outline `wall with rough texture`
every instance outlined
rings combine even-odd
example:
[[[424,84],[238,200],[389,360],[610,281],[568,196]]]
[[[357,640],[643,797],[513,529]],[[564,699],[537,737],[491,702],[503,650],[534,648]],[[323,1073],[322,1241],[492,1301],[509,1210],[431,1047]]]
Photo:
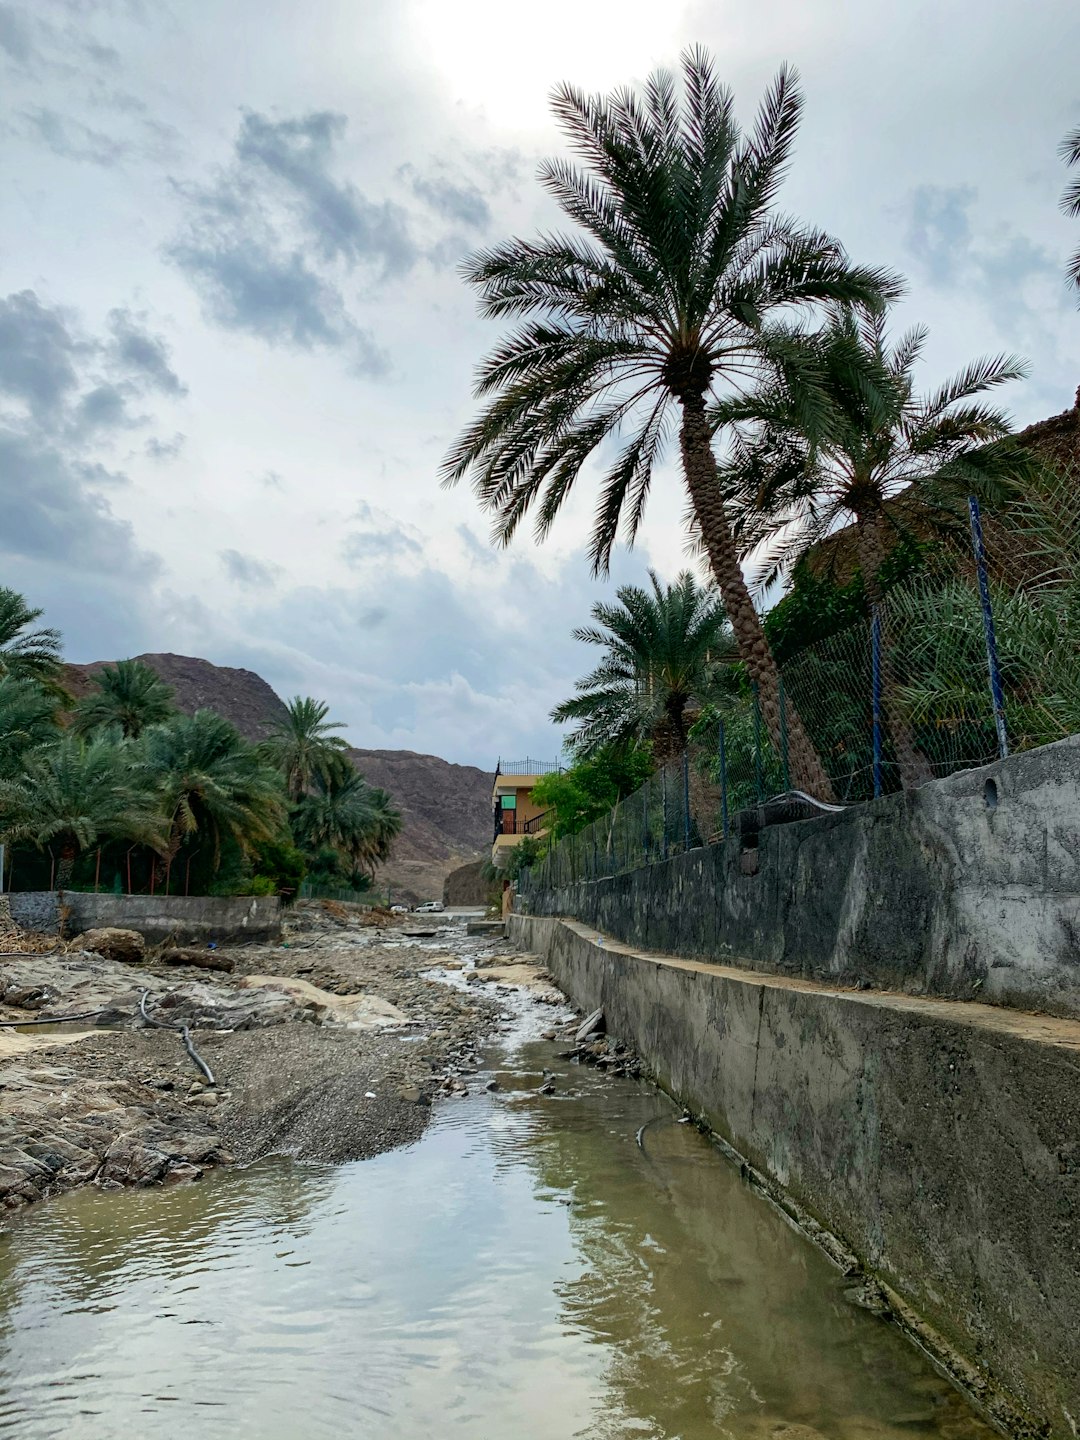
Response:
[[[1021,1413],[1034,1422],[1017,1433],[1075,1437],[1072,1418],[1080,1412],[1080,1022],[1014,1013],[982,1004],[829,989],[813,983],[642,954],[572,922],[519,916],[510,918],[511,939],[539,955],[582,1010],[603,1009],[609,1033],[631,1042],[668,1091],[837,1237],[976,1369],[973,1385],[1000,1420]]]
[[[66,910],[65,933],[72,937],[87,929],[111,925],[140,932],[151,944],[169,939],[184,942],[214,941],[218,943],[275,942],[281,936],[281,912],[278,897],[203,897],[123,895],[65,892],[61,901]],[[53,892],[14,892],[9,896],[13,918],[23,927],[53,933],[57,928],[57,895]]]
[[[501,888],[501,883],[485,879],[483,873],[489,862],[489,856],[483,856],[450,872],[444,882],[442,899],[445,906],[459,906],[488,905]]]
[[[727,959],[754,969],[846,984],[866,984],[1080,1016],[1080,736],[834,815],[756,830],[755,813],[738,817],[745,830],[724,845],[700,849],[624,875],[547,892],[527,892],[518,906],[532,913],[573,916],[632,944],[685,956]]]

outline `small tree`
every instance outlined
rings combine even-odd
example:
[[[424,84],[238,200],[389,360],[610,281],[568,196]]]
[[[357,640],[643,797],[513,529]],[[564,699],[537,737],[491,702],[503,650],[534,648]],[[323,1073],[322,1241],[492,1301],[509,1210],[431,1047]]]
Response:
[[[0,823],[8,839],[30,841],[42,849],[56,844],[59,849],[58,888],[67,888],[79,853],[105,840],[126,839],[163,849],[167,830],[157,796],[138,755],[131,747],[103,736],[87,739],[67,734],[27,755],[23,774],[18,779],[0,780]]]
[[[29,629],[44,613],[42,609],[30,607],[23,596],[10,588],[0,587],[0,673],[18,678],[30,678],[45,682],[57,682],[62,664],[60,631],[52,628]]]
[[[105,666],[95,676],[95,691],[78,702],[73,714],[73,727],[79,734],[88,734],[94,730],[116,726],[124,738],[138,739],[148,727],[167,721],[174,712],[173,692],[147,663],[133,659],[123,659],[114,666]]]
[[[287,703],[285,716],[275,722],[260,750],[264,757],[282,772],[289,798],[294,803],[299,802],[318,780],[344,779],[351,768],[346,753],[348,747],[344,739],[331,732],[344,728],[343,722],[328,721],[329,705],[311,698],[297,696]]]

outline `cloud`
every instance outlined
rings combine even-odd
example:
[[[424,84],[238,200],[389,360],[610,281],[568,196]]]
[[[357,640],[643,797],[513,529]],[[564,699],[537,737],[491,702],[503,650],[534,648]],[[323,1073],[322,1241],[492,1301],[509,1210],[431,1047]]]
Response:
[[[109,312],[108,321],[112,337],[108,356],[120,369],[135,378],[145,389],[171,396],[183,396],[188,392],[169,363],[169,349],[163,337],[152,334],[142,326],[130,310],[118,308]]]
[[[9,431],[0,431],[0,512],[5,516],[0,531],[0,553],[5,557],[30,558],[58,562],[85,578],[122,575],[143,581],[156,574],[160,561],[137,547],[130,524],[117,518],[96,488],[108,474],[95,465],[82,463],[53,446]]]
[[[371,200],[349,181],[338,179],[333,172],[337,149],[345,133],[345,116],[324,110],[277,121],[251,110],[243,115],[231,158],[208,183],[175,187],[188,205],[188,221],[166,249],[166,255],[192,283],[210,319],[223,328],[250,334],[270,344],[302,349],[329,348],[344,352],[356,373],[375,378],[388,371],[388,359],[376,340],[350,313],[343,284],[357,269],[380,281],[407,273],[420,257],[403,210],[392,202]]]
[[[181,432],[177,432],[168,440],[154,436],[147,439],[144,448],[146,455],[151,459],[157,461],[169,461],[176,458],[181,452],[186,442],[186,436]]]
[[[400,523],[388,514],[361,501],[351,518],[361,527],[348,532],[338,551],[349,567],[360,568],[374,561],[384,566],[396,560],[407,558],[414,562],[424,554],[420,533]]]
[[[471,229],[482,230],[491,223],[491,210],[487,200],[476,184],[468,180],[456,182],[443,173],[426,175],[419,172],[409,163],[400,168],[399,173],[408,183],[414,194],[435,213],[445,219]]]
[[[1051,308],[1062,308],[1060,261],[1048,250],[1008,224],[989,225],[973,222],[973,212],[978,202],[978,190],[966,185],[946,186],[921,185],[912,192],[908,205],[907,246],[925,279],[938,289],[957,291],[974,298],[992,311],[1001,328],[1023,337],[1026,343],[1048,343],[1038,300],[1049,300]],[[1047,288],[1047,296],[1034,297],[1027,288],[1031,283]]]
[[[64,312],[43,305],[33,290],[25,290],[0,299],[0,393],[24,402],[33,414],[43,416],[54,412],[72,393],[78,382],[76,363],[82,348],[69,329]]]
[[[235,584],[244,588],[264,590],[273,588],[278,577],[283,573],[280,566],[261,561],[254,557],[234,549],[227,549],[220,552],[223,568],[228,578]]]
[[[278,472],[271,469],[263,473],[259,478],[259,482],[264,488],[269,490],[284,491],[285,487],[284,477]]]
[[[4,4],[0,6],[0,49],[13,61],[24,65],[33,55],[33,46],[29,29],[24,18],[12,6]]]
[[[36,107],[22,112],[30,133],[60,158],[90,163],[107,168],[117,165],[131,154],[131,146],[126,140],[110,135],[69,116],[65,116],[48,107]]]

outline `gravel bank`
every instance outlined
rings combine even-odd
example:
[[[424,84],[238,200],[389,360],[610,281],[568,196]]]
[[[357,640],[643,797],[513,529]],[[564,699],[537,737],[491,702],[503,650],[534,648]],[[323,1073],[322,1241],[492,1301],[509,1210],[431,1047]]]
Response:
[[[10,1208],[83,1184],[144,1185],[194,1179],[215,1164],[250,1161],[270,1152],[335,1162],[367,1157],[420,1138],[436,1102],[464,1093],[480,1062],[477,1046],[508,1013],[507,1002],[524,986],[538,999],[560,1004],[563,999],[529,957],[515,957],[504,942],[466,937],[464,924],[431,925],[434,934],[410,940],[408,923],[378,928],[362,925],[360,912],[309,901],[290,916],[284,945],[230,949],[231,974],[172,964],[123,965],[85,954],[0,959],[0,1019],[66,1014],[103,1005],[117,1028],[67,1044],[39,1031],[0,1031],[9,1043],[0,1052],[0,1203]],[[151,1014],[190,1024],[198,1050],[214,1072],[215,1086],[204,1085],[173,1031],[146,1029],[136,1016],[140,990],[150,989]]]

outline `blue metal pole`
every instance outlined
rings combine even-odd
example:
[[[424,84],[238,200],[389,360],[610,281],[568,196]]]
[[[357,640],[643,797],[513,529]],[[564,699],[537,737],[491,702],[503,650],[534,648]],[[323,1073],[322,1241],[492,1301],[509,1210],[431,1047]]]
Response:
[[[691,835],[688,751],[684,749],[682,763],[683,769],[684,833],[684,850],[688,851],[690,847]]]
[[[719,723],[719,755],[722,819],[722,832],[725,843],[729,833],[729,819],[727,777],[726,744],[724,719],[720,718]]]
[[[973,495],[968,497],[973,547],[976,566],[986,648],[990,687],[1000,758],[1005,759],[1009,753],[1004,706],[1004,696],[998,659],[994,622],[988,584],[985,553],[980,510],[977,498]]]
[[[879,610],[875,604],[872,611],[871,632],[872,689],[873,790],[875,799],[882,795],[882,737],[881,714],[881,631]]]

